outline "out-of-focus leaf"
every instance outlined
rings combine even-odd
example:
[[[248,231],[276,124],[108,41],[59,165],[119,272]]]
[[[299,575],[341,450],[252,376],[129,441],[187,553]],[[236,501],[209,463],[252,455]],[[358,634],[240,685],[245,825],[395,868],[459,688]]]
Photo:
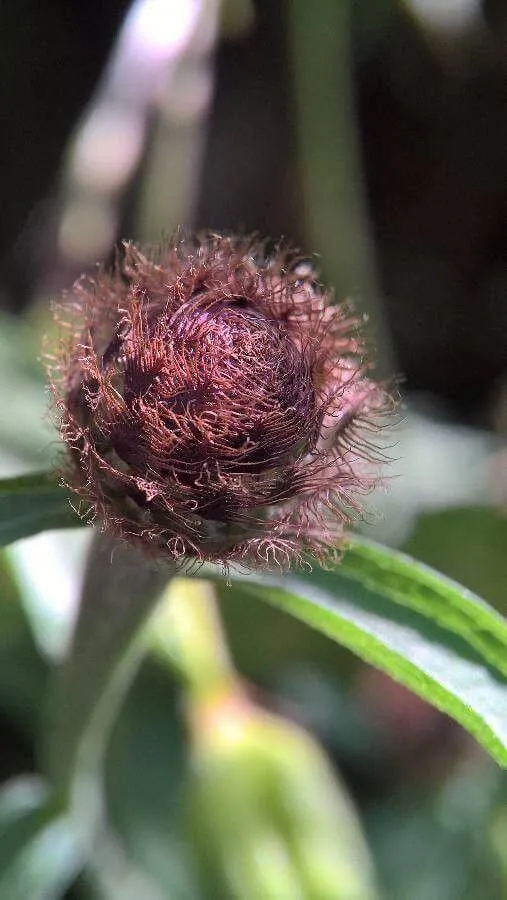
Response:
[[[0,546],[4,546],[17,540],[45,530],[81,526],[85,524],[72,507],[68,494],[58,483],[53,474],[42,472],[12,478],[0,479]]]
[[[173,900],[198,900],[201,896],[197,888],[193,863],[183,833],[183,807],[185,802],[186,770],[186,738],[174,683],[168,674],[167,668],[150,662],[143,666],[127,698],[111,737],[106,763],[106,788],[109,820],[121,841],[130,863],[158,886],[164,898],[169,897]]]
[[[364,660],[373,664],[458,721],[476,737],[500,764],[507,766],[507,624],[495,611],[465,589],[399,553],[355,539],[340,567],[331,572],[318,571],[306,578],[259,576],[256,584],[251,578],[241,578],[236,587],[248,597],[257,596],[290,613],[353,651]]]
[[[35,777],[25,777],[6,784],[0,792],[0,897],[10,900],[59,900],[82,866],[85,858],[85,842],[75,822],[56,806],[45,784]]]
[[[43,370],[39,360],[40,350],[40,339],[36,330],[27,326],[24,322],[0,310],[0,408],[2,412],[0,418],[0,449],[14,454],[14,458],[22,459],[25,463],[31,461],[39,467],[53,456],[54,431],[46,414],[48,402],[44,387]]]
[[[79,885],[79,900],[199,900],[189,891],[180,896],[160,886],[144,871],[135,862],[112,830],[104,826],[96,836],[92,855],[84,869]]]
[[[502,880],[501,861],[495,859],[491,849],[491,826],[496,810],[505,810],[504,773],[479,756],[472,760],[466,757],[450,770],[442,781],[428,783],[423,793],[417,784],[415,796],[408,791],[390,791],[383,802],[370,805],[368,811],[369,836],[383,879],[389,900],[435,900],[455,900],[459,897],[468,900],[482,900],[486,898],[504,898],[506,882]],[[506,843],[504,839],[501,850],[504,856]]]
[[[448,422],[418,409],[416,401],[409,399],[404,420],[396,426],[394,439],[396,443],[395,458],[389,466],[391,478],[388,491],[377,490],[372,499],[373,508],[381,515],[375,523],[375,540],[393,546],[401,546],[411,533],[419,515],[441,511],[452,507],[482,504],[487,498],[494,499],[491,475],[491,457],[499,448],[493,434]]]
[[[20,589],[21,602],[31,627],[34,639],[42,656],[51,661],[59,662],[64,657],[71,639],[87,551],[93,535],[92,529],[81,528],[44,532],[16,542],[3,549]]]
[[[437,512],[427,513],[419,517],[415,530],[405,547],[407,552],[477,592],[503,612],[507,612],[507,515],[492,508],[484,507],[459,507]]]
[[[33,327],[27,323],[26,319],[14,316],[4,310],[0,310],[0,368],[4,368],[28,378],[35,384],[43,385],[43,368],[40,362],[40,336],[38,332],[38,327]]]
[[[48,670],[37,650],[30,630],[29,623],[24,613],[21,593],[6,551],[0,549],[0,705],[2,712],[12,719],[25,734],[33,737],[42,704],[43,694],[47,680]]]

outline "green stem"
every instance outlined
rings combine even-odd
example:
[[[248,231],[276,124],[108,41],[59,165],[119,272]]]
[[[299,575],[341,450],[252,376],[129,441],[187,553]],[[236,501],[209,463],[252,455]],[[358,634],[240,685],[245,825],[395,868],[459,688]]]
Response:
[[[157,99],[151,137],[144,164],[145,169],[135,217],[135,237],[144,242],[159,242],[163,236],[171,235],[179,226],[189,227],[194,217],[206,128],[206,122],[213,95],[214,75],[211,56],[218,28],[220,0],[200,0],[198,13],[191,41],[172,66],[168,66],[164,85]]]
[[[180,675],[185,682],[191,703],[205,702],[235,686],[238,681],[227,648],[217,609],[215,589],[211,583],[202,579],[174,578],[166,589],[163,599],[152,622],[151,630],[153,647],[158,656]]]
[[[72,647],[61,670],[57,672],[49,711],[48,736],[43,752],[45,769],[57,791],[66,804],[78,803],[88,808],[90,821],[94,821],[100,810],[101,784],[101,765],[111,727],[147,647],[145,625],[159,598],[171,571],[150,564],[140,552],[111,538],[100,535],[93,546],[83,589]]]
[[[386,327],[377,283],[373,244],[362,176],[352,76],[350,37],[350,0],[329,0],[317,10],[306,0],[293,0],[288,4],[298,135],[298,148],[303,187],[305,215],[310,238],[321,257],[324,278],[335,287],[338,298],[352,296],[371,321],[371,328],[378,350],[378,373],[384,377],[392,372],[390,339]]]

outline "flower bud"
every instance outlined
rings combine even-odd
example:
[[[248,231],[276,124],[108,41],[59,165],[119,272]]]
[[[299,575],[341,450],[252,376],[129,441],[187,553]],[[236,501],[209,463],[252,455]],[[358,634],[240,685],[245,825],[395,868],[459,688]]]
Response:
[[[375,428],[388,400],[384,389],[369,379],[358,322],[347,304],[330,305],[330,294],[317,284],[312,267],[291,251],[278,249],[270,256],[256,240],[209,235],[196,239],[182,239],[144,252],[127,242],[110,272],[100,268],[95,278],[81,278],[56,313],[66,332],[49,368],[62,436],[70,455],[64,478],[108,529],[154,553],[170,558],[287,568],[313,557],[321,561],[336,552],[360,495],[379,482],[379,462],[365,434]]]
[[[214,885],[213,896],[242,900],[374,900],[377,896],[372,864],[354,809],[343,787],[317,743],[300,728],[256,707],[243,695],[229,692],[208,705],[192,705],[192,765],[190,791],[192,836],[203,876]]]

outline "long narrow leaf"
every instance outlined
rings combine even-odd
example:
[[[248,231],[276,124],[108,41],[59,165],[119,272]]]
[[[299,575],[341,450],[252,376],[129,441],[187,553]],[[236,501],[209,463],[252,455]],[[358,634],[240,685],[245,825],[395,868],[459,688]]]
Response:
[[[41,472],[13,478],[0,479],[0,546],[5,546],[19,539],[33,535],[46,530],[73,527],[85,524],[73,508],[68,494],[58,483],[57,479],[49,472]]]
[[[351,580],[356,581],[405,607],[413,609],[436,622],[444,628],[463,637],[485,660],[507,677],[507,621],[495,610],[466,588],[405,554],[376,544],[359,537],[355,537],[333,577],[338,586]],[[329,575],[324,575],[323,584],[329,584]],[[315,579],[321,578],[319,572]]]
[[[6,900],[51,900],[62,897],[84,864],[86,856],[87,845],[86,836],[79,828],[77,821],[61,810],[52,798],[48,786],[34,776],[22,776],[4,785],[0,792],[0,896]]]
[[[258,597],[287,612],[351,650],[364,660],[376,666],[455,719],[474,735],[501,765],[507,766],[507,627],[500,615],[465,589],[405,556],[356,539],[340,566],[333,572],[318,571],[307,577],[258,576],[256,582],[250,577],[236,576],[234,588],[247,597]]]

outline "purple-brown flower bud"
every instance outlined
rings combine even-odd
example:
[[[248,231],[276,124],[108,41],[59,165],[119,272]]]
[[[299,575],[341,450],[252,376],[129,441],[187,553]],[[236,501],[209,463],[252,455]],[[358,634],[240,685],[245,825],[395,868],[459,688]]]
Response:
[[[286,567],[312,557],[322,560],[338,548],[359,494],[369,491],[379,480],[378,461],[364,433],[373,429],[388,404],[384,389],[369,379],[357,319],[347,304],[330,305],[330,295],[316,283],[314,269],[292,251],[281,249],[269,256],[257,241],[212,235],[196,239],[180,239],[145,253],[129,242],[110,273],[100,269],[96,278],[77,281],[72,296],[60,304],[58,317],[65,320],[66,336],[50,372],[63,436],[71,457],[65,480],[84,498],[107,528],[152,552],[176,559],[186,556],[200,561]]]

